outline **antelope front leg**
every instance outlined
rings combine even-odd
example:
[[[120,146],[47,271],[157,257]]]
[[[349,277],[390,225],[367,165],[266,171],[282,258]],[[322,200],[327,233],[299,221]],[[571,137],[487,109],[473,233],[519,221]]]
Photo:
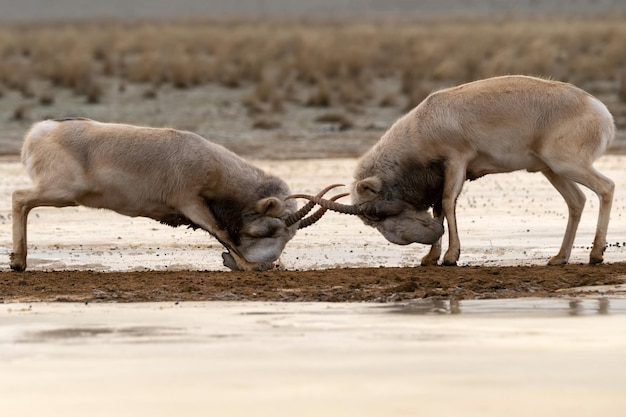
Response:
[[[215,237],[230,251],[222,253],[223,265],[234,271],[262,271],[274,268],[273,267],[273,263],[262,263],[264,264],[249,262],[233,249],[232,245],[228,244],[223,237]]]
[[[442,237],[436,243],[432,245],[428,254],[424,256],[421,260],[421,266],[430,266],[437,265],[439,259],[441,255],[442,249]],[[444,219],[441,201],[433,207],[433,217],[437,220],[443,224]]]
[[[239,254],[232,243],[231,238],[227,230],[223,230],[219,228],[217,220],[210,209],[202,200],[198,199],[197,201],[190,201],[185,207],[181,208],[181,212],[194,223],[214,236],[228,251],[222,254],[223,264],[231,270],[248,271],[257,271],[271,268],[271,265],[259,264],[248,261]]]
[[[421,260],[421,266],[432,266],[437,265],[439,259],[441,255],[442,249],[442,239],[440,238],[436,243],[432,245],[428,253]]]
[[[456,201],[462,189],[465,178],[466,167],[465,164],[456,163],[456,164],[449,163],[446,167],[445,172],[444,187],[442,199],[442,203],[443,215],[447,221],[449,237],[449,246],[444,256],[442,265],[449,266],[455,266],[460,256],[460,240],[458,234],[456,219]]]
[[[233,253],[229,252],[222,252],[223,264],[230,269],[236,271],[263,271],[271,269],[274,267],[274,263],[266,263],[262,264],[252,263],[249,262],[237,255]]]

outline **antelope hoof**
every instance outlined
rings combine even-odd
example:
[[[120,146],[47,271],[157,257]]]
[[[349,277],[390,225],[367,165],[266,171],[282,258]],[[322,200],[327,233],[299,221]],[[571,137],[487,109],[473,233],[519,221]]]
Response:
[[[603,262],[603,255],[605,251],[606,245],[598,245],[594,243],[594,245],[590,254],[590,259],[589,264],[593,265],[595,264],[599,264]],[[599,250],[595,249],[597,248],[602,248]]]
[[[567,264],[567,259],[563,257],[559,256],[554,256],[548,261],[547,265],[550,266],[554,266],[563,265]]]
[[[265,271],[273,268],[273,263],[263,263],[259,264],[246,262],[244,266],[238,264],[235,258],[228,252],[224,252],[222,255],[223,261],[223,265],[230,269],[234,271]]]
[[[602,256],[598,257],[593,257],[593,255],[590,259],[589,264],[592,265],[599,264],[603,263],[603,258]]]
[[[223,252],[222,255],[223,261],[223,265],[230,269],[234,271],[238,271],[241,270],[238,266],[235,260],[229,252]]]
[[[427,257],[422,258],[421,262],[421,266],[436,266],[438,262],[438,258],[434,257],[430,258],[432,257],[425,256]]]
[[[21,261],[18,260],[18,256],[15,255],[15,253],[11,253],[10,256],[10,267],[13,271],[18,272],[22,272],[26,269],[26,265],[25,262]]]

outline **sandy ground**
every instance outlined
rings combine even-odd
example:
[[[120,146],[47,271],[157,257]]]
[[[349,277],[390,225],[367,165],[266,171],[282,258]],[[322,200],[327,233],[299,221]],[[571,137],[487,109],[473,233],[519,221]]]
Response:
[[[29,270],[51,270],[72,269],[102,271],[179,270],[227,270],[222,264],[221,245],[204,232],[165,226],[148,219],[125,217],[109,211],[79,208],[36,208],[29,217]],[[567,219],[567,209],[561,197],[542,175],[520,172],[488,176],[474,182],[467,182],[458,202],[458,213],[462,246],[461,265],[542,265],[558,251]],[[399,246],[389,243],[373,229],[364,225],[358,218],[329,212],[318,224],[300,231],[289,243],[281,259],[284,268],[301,270],[343,267],[415,267],[428,248],[422,245]],[[357,159],[325,159],[320,160],[270,161],[252,161],[257,165],[285,179],[294,192],[315,193],[328,184],[340,182],[350,184]],[[599,160],[595,167],[617,183],[604,261],[611,263],[626,261],[626,157],[610,155]],[[10,251],[10,194],[15,188],[30,187],[30,182],[21,164],[15,160],[0,164],[0,212],[3,232],[0,236],[0,250],[7,258]],[[586,263],[595,231],[598,205],[597,197],[586,188],[587,202],[579,228],[571,259],[572,263]],[[346,187],[337,189],[339,193],[350,190]]]

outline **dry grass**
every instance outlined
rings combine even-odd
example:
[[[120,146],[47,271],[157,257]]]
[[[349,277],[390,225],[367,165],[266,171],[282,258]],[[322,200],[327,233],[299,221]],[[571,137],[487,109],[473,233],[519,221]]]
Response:
[[[271,115],[261,115],[256,117],[252,125],[252,127],[256,129],[271,130],[276,129],[281,127],[281,122]]]
[[[626,103],[626,68],[623,68],[619,76],[618,92],[617,93],[619,100],[625,103]]]
[[[328,112],[330,113],[323,113],[314,120],[319,123],[326,123],[330,124],[335,125],[337,129],[341,131],[351,129],[354,125],[352,121],[346,114],[342,113]]]
[[[382,106],[409,104],[414,105],[434,88],[497,75],[516,73],[537,75],[583,84],[593,81],[619,82],[626,69],[624,42],[626,38],[626,17],[596,18],[467,20],[409,21],[204,21],[124,23],[105,22],[0,26],[0,90],[18,90],[25,96],[42,95],[32,86],[47,82],[46,91],[51,87],[68,88],[86,97],[87,102],[98,103],[102,90],[99,80],[105,77],[118,79],[120,84],[147,83],[154,98],[160,85],[167,84],[183,89],[210,83],[218,83],[232,88],[253,87],[244,104],[261,112],[280,112],[285,101],[305,106],[344,106],[348,109],[369,103]],[[398,91],[377,92],[372,86],[378,80],[397,80]]]

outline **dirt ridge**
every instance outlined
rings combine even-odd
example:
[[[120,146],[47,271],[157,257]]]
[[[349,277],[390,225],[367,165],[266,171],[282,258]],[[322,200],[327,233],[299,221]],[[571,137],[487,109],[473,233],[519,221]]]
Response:
[[[0,273],[0,302],[153,302],[206,301],[272,301],[289,302],[293,301],[324,302],[391,302],[418,299],[473,299],[539,297],[593,297],[610,296],[615,293],[606,289],[580,292],[580,287],[626,284],[626,262],[598,265],[574,264],[554,267],[538,266],[500,267],[484,266],[416,268],[349,268],[301,271],[235,272],[188,271],[99,272],[87,271],[29,271],[22,273]]]

